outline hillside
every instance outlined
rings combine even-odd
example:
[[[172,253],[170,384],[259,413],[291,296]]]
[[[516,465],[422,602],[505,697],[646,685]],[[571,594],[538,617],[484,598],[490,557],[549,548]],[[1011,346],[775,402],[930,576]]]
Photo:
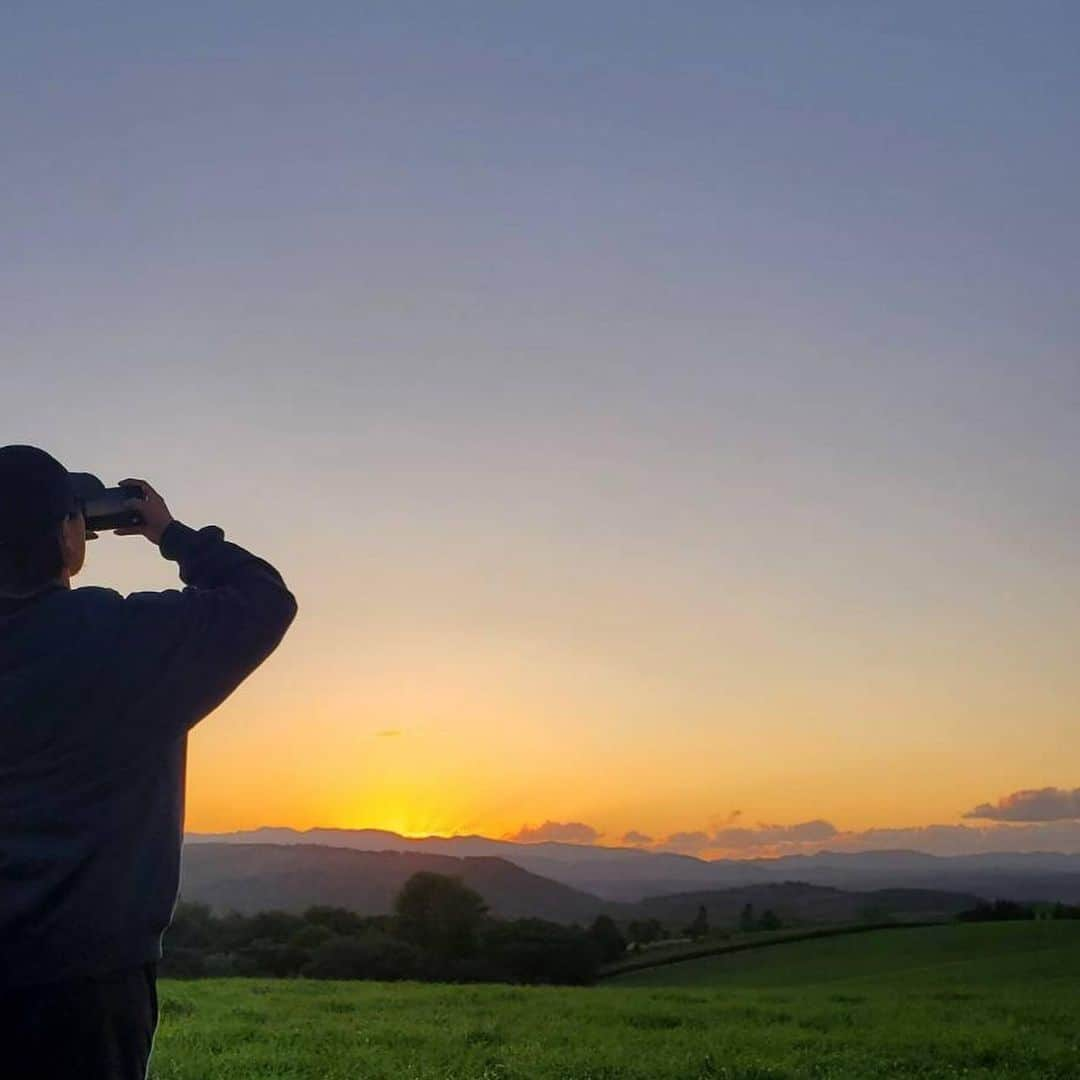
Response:
[[[789,943],[723,959],[725,966],[688,962],[620,977],[592,988],[241,979],[162,981],[162,1025],[156,1038],[153,1075],[172,1080],[245,1080],[254,1076],[315,1080],[446,1080],[448,1076],[524,1080],[823,1080],[917,1077],[926,1080],[1073,1080],[1080,1075],[1080,923],[1017,923],[888,930],[822,942]]]
[[[980,898],[975,895],[927,890],[888,889],[863,892],[849,891],[799,882],[785,882],[728,889],[689,892],[648,898],[632,905],[620,905],[620,916],[627,918],[655,917],[672,929],[687,925],[694,917],[699,907],[704,905],[711,926],[735,925],[744,907],[749,904],[758,915],[770,908],[786,923],[830,924],[880,919],[889,917],[919,919],[947,918],[974,906]]]
[[[390,912],[395,894],[413,873],[428,871],[458,876],[484,897],[493,913],[505,917],[535,916],[566,923],[592,919],[603,904],[595,897],[531,873],[503,859],[488,857],[453,857],[421,853],[367,852],[313,845],[233,844],[204,843],[184,846],[181,891],[182,900],[205,902],[218,911],[233,909],[247,913],[274,908],[298,912],[312,905],[342,906],[366,915]]]
[[[851,979],[862,991],[883,985],[892,985],[899,994],[909,987],[935,987],[944,992],[950,983],[960,982],[987,987],[1011,979],[1018,983],[1047,980],[1080,972],[1080,921],[1037,921],[1005,923],[965,924],[882,930],[852,935],[780,943],[761,948],[678,962],[614,976],[603,984],[615,987],[652,987],[797,988],[826,984],[832,991]]]

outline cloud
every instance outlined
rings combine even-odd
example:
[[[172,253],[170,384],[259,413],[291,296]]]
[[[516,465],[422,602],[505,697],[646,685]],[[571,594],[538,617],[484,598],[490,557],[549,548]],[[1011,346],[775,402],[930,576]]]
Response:
[[[941,856],[1035,852],[1080,853],[1080,821],[1072,820],[1007,824],[939,824],[917,827],[880,827],[857,831],[839,831],[827,821],[816,820],[789,826],[761,825],[756,828],[677,833],[651,846],[651,850],[667,850],[709,858],[768,858],[787,855],[808,855],[823,851],[850,853],[889,850],[915,851]]]
[[[553,842],[576,844],[594,844],[602,834],[588,824],[577,822],[562,823],[548,820],[536,827],[524,825],[515,834],[505,834],[504,839],[518,843],[530,843]]]
[[[821,819],[816,819],[790,825],[767,824],[761,823],[753,827],[731,825],[709,831],[694,831],[673,833],[656,846],[665,849],[688,853],[714,852],[719,853],[771,853],[805,844],[819,844],[841,835],[835,824]],[[737,819],[729,816],[728,821]]]
[[[959,825],[936,825],[906,828],[874,828],[860,832],[844,833],[826,845],[829,850],[842,851],[888,850],[906,849],[944,856],[953,855],[1016,852],[1056,852],[1080,853],[1080,821],[1056,821],[1025,824],[1008,824],[977,826]]]
[[[402,735],[402,731],[398,729],[383,729],[385,730],[380,730],[373,733],[375,737],[383,738],[390,737],[396,737]]]
[[[819,842],[831,839],[839,834],[839,830],[830,822],[820,819],[791,825],[761,824],[753,828],[745,827],[733,827],[717,830],[711,838],[711,847],[727,849],[753,848],[805,842]]]
[[[962,816],[967,819],[982,819],[1012,822],[1045,822],[1080,819],[1080,787],[1071,791],[1054,787],[1021,790],[1000,798],[996,804],[982,803]]]
[[[740,824],[739,810],[713,819],[710,828],[677,832],[659,839],[632,828],[621,837],[619,844],[656,851],[670,851],[707,858],[769,858],[788,855],[809,855],[823,851],[843,853],[896,850],[916,851],[939,856],[1041,852],[1080,853],[1080,789],[1048,788],[1017,791],[998,800],[997,804],[982,803],[963,816],[973,822],[906,827],[879,827],[845,832],[828,820],[817,818],[791,824],[766,823]],[[523,825],[519,831],[503,838],[520,843],[556,842],[592,845],[602,837],[598,830],[584,823],[547,821],[537,826]]]

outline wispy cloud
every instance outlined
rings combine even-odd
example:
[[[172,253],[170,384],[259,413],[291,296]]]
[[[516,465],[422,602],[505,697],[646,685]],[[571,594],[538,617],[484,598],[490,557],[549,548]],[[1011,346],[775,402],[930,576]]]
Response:
[[[523,825],[516,833],[507,834],[502,838],[518,843],[556,842],[578,844],[594,844],[602,834],[590,825],[579,822],[557,822],[549,820],[538,826]]]
[[[826,821],[811,821],[789,826],[762,825],[756,828],[675,833],[648,846],[650,850],[676,852],[710,858],[734,857],[741,858],[810,854],[825,850],[850,853],[873,850],[913,850],[942,856],[990,853],[1049,851],[1080,853],[1080,820],[1054,820],[1049,821],[983,824],[939,824],[917,827],[881,827],[843,832]]]
[[[981,819],[1014,822],[1045,822],[1069,820],[1080,820],[1080,788],[1070,790],[1051,787],[1021,790],[999,798],[995,804],[983,803],[963,815],[967,819]]]
[[[1036,851],[1080,852],[1080,822],[1061,821],[1024,824],[968,825],[934,825],[912,828],[875,828],[860,832],[843,833],[825,846],[832,850],[849,851],[892,849],[908,849],[943,855]]]
[[[788,825],[760,823],[754,827],[730,825],[711,830],[676,832],[657,842],[655,846],[660,849],[678,851],[682,853],[768,851],[778,848],[822,843],[840,835],[839,830],[830,822],[820,819]],[[737,821],[738,811],[726,818]]]
[[[404,733],[399,729],[386,729],[373,732],[374,737],[382,738],[397,737],[401,736]]]
[[[742,824],[740,810],[714,816],[707,828],[674,832],[665,836],[655,836],[636,829],[627,830],[616,843],[657,852],[666,851],[712,858],[747,858],[810,854],[825,850],[848,853],[876,850],[911,850],[944,856],[989,853],[1048,851],[1080,853],[1080,788],[1071,790],[1050,787],[1013,792],[992,804],[984,802],[962,816],[980,822],[904,827],[879,827],[844,831],[824,817],[787,824],[760,822],[754,825]],[[597,844],[603,834],[588,823],[547,821],[539,825],[526,825],[502,838],[519,843],[556,842],[587,845]]]
[[[730,827],[718,830],[712,836],[712,846],[728,849],[768,846],[791,843],[820,842],[832,839],[839,834],[839,830],[830,821],[815,819],[790,825],[760,824],[755,827]]]

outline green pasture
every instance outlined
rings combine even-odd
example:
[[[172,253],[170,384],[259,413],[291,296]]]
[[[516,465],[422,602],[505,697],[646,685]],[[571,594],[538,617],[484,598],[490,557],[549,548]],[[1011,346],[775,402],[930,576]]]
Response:
[[[994,982],[1044,971],[1047,978],[1055,962],[1065,974],[1074,969],[1080,978],[1080,921],[1047,921],[974,924],[948,924],[801,940],[659,966],[616,976],[608,985],[622,987],[695,986],[755,988],[809,986],[861,978],[873,983],[885,977],[891,987],[927,976],[944,980],[956,975],[965,980]]]
[[[634,972],[589,989],[253,980],[162,982],[162,1016],[151,1073],[152,1080],[203,1080],[271,1077],[292,1080],[467,1080],[662,1080],[680,1078],[859,1080],[884,1077],[959,1078],[1025,1077],[1031,1080],[1074,1080],[1080,1076],[1080,922],[1028,922],[905,929],[791,943]]]

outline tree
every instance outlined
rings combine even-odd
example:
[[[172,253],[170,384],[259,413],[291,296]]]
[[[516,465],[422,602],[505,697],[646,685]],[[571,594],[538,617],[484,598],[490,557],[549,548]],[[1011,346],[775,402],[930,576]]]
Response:
[[[236,950],[234,954],[234,968],[238,974],[249,976],[289,977],[297,975],[309,958],[307,950],[275,942],[264,938],[256,940]]]
[[[316,923],[308,923],[294,934],[289,940],[287,944],[293,948],[305,950],[309,953],[328,940],[335,936],[332,930],[323,925]]]
[[[316,905],[306,909],[303,915],[304,921],[308,924],[322,927],[336,935],[352,935],[364,932],[369,929],[370,919],[350,910],[339,907]]]
[[[751,931],[757,929],[753,906],[751,903],[746,903],[740,915],[739,924],[741,930],[746,931]]]
[[[630,941],[638,945],[647,944],[659,940],[665,936],[665,929],[658,919],[654,918],[640,920],[633,920],[628,924],[627,933]]]
[[[180,902],[176,906],[173,918],[166,934],[165,942],[172,951],[178,948],[197,949],[207,949],[216,941],[215,919],[209,906],[203,903],[189,902]]]
[[[958,913],[956,917],[959,921],[970,922],[1029,920],[1035,918],[1035,912],[1030,906],[1007,900],[995,900],[992,904],[980,900],[974,908]]]
[[[310,961],[302,967],[302,974],[310,978],[331,979],[367,979],[392,980],[416,977],[420,968],[420,957],[416,948],[408,943],[396,940],[384,934],[375,931],[359,936],[340,935],[328,938],[313,950]]]
[[[530,983],[546,983],[572,985],[584,985],[594,981],[599,955],[597,943],[591,933],[576,926],[567,926],[535,918],[510,921],[492,921],[484,934],[483,968],[478,973],[479,977]]]
[[[767,909],[758,920],[757,929],[764,931],[774,931],[782,928],[782,922],[775,912],[771,909]]]
[[[606,915],[598,915],[587,932],[595,943],[598,951],[599,958],[602,963],[610,963],[622,956],[626,949],[626,941],[612,918]]]
[[[399,936],[424,951],[439,971],[452,966],[454,961],[471,955],[477,949],[478,937],[487,909],[484,899],[459,878],[422,870],[407,880],[395,900],[396,929]]]
[[[709,927],[706,906],[700,905],[694,919],[687,927],[685,931],[686,935],[696,941],[703,939],[708,935]]]

